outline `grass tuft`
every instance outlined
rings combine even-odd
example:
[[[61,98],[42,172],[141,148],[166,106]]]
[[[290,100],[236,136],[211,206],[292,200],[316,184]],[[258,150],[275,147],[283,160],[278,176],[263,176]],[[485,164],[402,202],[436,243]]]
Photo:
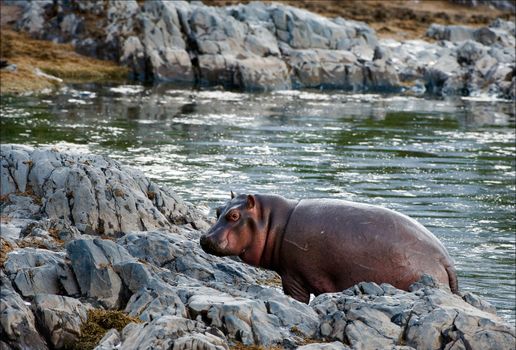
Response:
[[[132,322],[141,323],[142,321],[137,318],[131,317],[120,311],[114,310],[92,309],[88,311],[88,318],[86,322],[81,325],[81,335],[76,343],[69,347],[68,350],[90,350],[96,347],[107,331],[113,328],[117,329],[120,332],[128,324]]]

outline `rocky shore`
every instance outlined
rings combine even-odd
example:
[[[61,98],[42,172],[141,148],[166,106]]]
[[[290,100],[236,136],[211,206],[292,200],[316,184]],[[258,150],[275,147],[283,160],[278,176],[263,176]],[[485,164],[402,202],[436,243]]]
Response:
[[[98,58],[113,60],[129,68],[132,78],[144,81],[184,83],[195,86],[217,86],[248,91],[299,88],[327,88],[360,91],[394,92],[410,94],[489,96],[514,99],[516,87],[515,46],[515,26],[513,22],[499,19],[481,28],[435,24],[428,27],[426,40],[407,40],[379,39],[373,29],[365,23],[341,18],[328,18],[300,9],[278,3],[255,2],[224,7],[213,7],[197,2],[155,0],[151,1],[122,0],[77,2],[44,0],[33,2],[19,2],[23,5],[21,18],[16,23],[17,28],[37,38],[72,44],[79,53]]]
[[[466,293],[462,298],[441,289],[428,277],[413,285],[409,293],[385,284],[361,283],[340,293],[319,295],[307,306],[282,294],[277,276],[270,272],[250,267],[233,258],[221,258],[205,254],[197,243],[200,235],[212,222],[192,205],[182,200],[171,189],[158,186],[138,171],[101,156],[66,152],[51,148],[32,148],[15,145],[1,146],[1,332],[0,349],[227,349],[232,347],[261,346],[268,348],[334,349],[512,349],[516,343],[515,329],[497,316],[494,308],[471,293]],[[126,321],[111,328],[109,320],[115,316],[104,316],[102,329],[91,347],[84,347],[83,339],[92,332],[91,322],[97,312],[121,316]]]

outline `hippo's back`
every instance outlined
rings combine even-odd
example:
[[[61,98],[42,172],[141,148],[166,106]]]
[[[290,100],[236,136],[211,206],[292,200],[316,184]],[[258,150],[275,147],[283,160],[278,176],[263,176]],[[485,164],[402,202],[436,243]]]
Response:
[[[406,289],[424,273],[432,275],[437,281],[448,284],[449,279],[445,268],[452,265],[451,259],[440,241],[429,231],[414,220],[404,215],[382,207],[331,199],[307,199],[299,202],[289,220],[282,243],[281,254],[283,263],[292,268],[299,279],[303,279],[300,283],[309,284],[315,294],[332,291],[340,291],[362,281],[387,282],[399,288]]]

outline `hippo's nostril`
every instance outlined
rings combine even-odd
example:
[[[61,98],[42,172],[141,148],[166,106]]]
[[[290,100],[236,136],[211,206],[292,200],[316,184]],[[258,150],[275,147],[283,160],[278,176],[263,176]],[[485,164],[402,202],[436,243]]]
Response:
[[[211,245],[212,245],[210,241],[206,235],[202,235],[200,239],[200,243],[201,247],[205,252],[210,253],[212,249],[211,250]]]

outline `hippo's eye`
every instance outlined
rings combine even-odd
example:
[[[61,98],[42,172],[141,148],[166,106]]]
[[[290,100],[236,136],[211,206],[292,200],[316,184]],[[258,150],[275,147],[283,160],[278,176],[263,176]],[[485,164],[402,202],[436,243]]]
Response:
[[[216,217],[219,218],[221,214],[221,208],[219,207],[217,208],[216,209]]]
[[[235,221],[235,222],[239,220],[240,216],[239,212],[237,211],[231,211],[227,216],[226,218],[230,221]]]

